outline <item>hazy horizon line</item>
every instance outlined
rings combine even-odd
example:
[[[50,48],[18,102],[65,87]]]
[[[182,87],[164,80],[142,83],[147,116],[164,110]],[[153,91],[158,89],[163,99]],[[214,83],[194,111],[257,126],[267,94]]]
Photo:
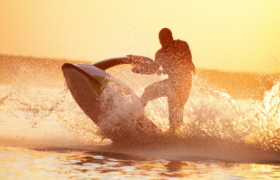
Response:
[[[0,57],[11,57],[9,58],[15,57],[20,58],[18,57],[24,58],[41,59],[45,59],[59,61],[69,61],[74,63],[77,62],[82,62],[80,63],[87,62],[92,63],[103,60],[110,58],[112,58],[113,57],[109,57],[102,59],[94,61],[90,60],[70,58],[51,57],[36,56],[32,55],[28,55],[10,54],[0,53]],[[227,70],[204,68],[195,68],[198,70],[204,71],[202,70],[209,71],[215,71],[231,73],[262,73],[267,74],[280,75],[280,71],[278,72],[274,72],[256,71],[237,71]],[[124,56],[114,56],[117,57],[123,57],[127,55],[122,55]]]

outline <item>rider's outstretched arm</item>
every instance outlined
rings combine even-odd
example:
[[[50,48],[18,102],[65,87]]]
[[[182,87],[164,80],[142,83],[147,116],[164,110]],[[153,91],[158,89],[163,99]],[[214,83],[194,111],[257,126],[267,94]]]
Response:
[[[150,75],[151,74],[155,74],[159,68],[160,66],[159,60],[156,57],[156,60],[154,61],[150,59],[141,59],[141,61],[136,61],[138,62],[134,63],[134,69],[133,67],[132,72],[137,73]]]

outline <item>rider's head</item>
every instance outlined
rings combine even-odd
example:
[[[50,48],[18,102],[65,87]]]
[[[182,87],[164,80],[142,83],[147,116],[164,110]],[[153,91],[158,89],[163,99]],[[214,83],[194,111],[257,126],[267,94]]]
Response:
[[[172,33],[170,29],[166,28],[163,28],[159,33],[159,39],[161,44],[163,48],[166,48],[170,46],[168,45],[171,45],[173,41]]]

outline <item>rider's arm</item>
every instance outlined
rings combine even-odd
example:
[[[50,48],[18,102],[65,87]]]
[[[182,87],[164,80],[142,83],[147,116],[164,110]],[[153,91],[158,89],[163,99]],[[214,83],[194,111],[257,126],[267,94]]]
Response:
[[[157,51],[156,56],[154,61],[142,61],[138,62],[132,70],[133,72],[142,74],[146,74],[148,75],[157,73],[157,71],[159,68],[161,64],[160,63],[160,59],[157,54],[159,53]]]
[[[149,70],[152,74],[157,73],[157,72],[159,69],[161,65],[161,57],[160,52],[161,54],[160,50],[158,51],[157,52],[155,56],[155,60],[154,61],[149,68]]]

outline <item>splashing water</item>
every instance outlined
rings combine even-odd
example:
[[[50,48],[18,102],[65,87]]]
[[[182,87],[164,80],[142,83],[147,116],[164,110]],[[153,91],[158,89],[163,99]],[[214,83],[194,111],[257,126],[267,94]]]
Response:
[[[225,91],[208,85],[204,80],[194,76],[194,81],[191,93],[190,98],[185,106],[185,111],[184,124],[177,135],[184,138],[208,138],[227,141],[231,142],[247,144],[264,150],[268,150],[274,152],[279,152],[279,137],[280,122],[279,113],[280,109],[279,104],[280,100],[279,89],[279,82],[275,82],[275,84],[271,90],[266,92],[263,101],[256,101],[243,99],[239,100],[234,99]],[[166,98],[160,98],[150,102],[146,108],[145,107],[146,114],[158,127],[164,131],[168,130],[168,110]],[[143,86],[140,85],[135,88],[139,95],[143,92]]]
[[[180,129],[177,135],[181,138],[211,138],[233,142],[250,144],[259,148],[279,153],[280,149],[280,82],[276,82],[272,89],[266,92],[263,101],[235,100],[225,91],[207,85],[207,83],[198,77],[194,77],[194,81],[189,100],[185,106],[184,124]],[[77,137],[85,143],[100,142],[103,137],[98,133],[98,128],[82,111],[75,102],[64,84],[64,89],[26,86],[1,86],[1,97],[0,101],[1,121],[2,126],[7,125],[9,120],[20,121],[26,121],[28,125],[35,129],[39,127],[42,123],[49,121],[54,121],[64,128],[73,133]],[[167,102],[165,98],[160,98],[150,102],[145,109],[146,116],[158,126],[162,131],[167,131],[169,127],[168,118]],[[133,106],[133,99],[127,99],[130,103],[124,103],[116,109],[110,109],[111,116],[106,117],[107,119],[114,120],[114,118],[122,116],[123,111],[130,112],[124,114],[128,115],[136,111],[138,105]],[[138,95],[142,93],[147,84],[139,82],[137,87],[135,82],[129,82]],[[241,108],[242,104],[246,104],[246,108]],[[124,78],[125,82],[130,80]],[[47,131],[44,134],[51,133]]]
[[[182,126],[177,135],[186,138],[209,138],[219,140],[225,140],[231,142],[248,144],[264,150],[268,150],[272,152],[279,152],[280,150],[280,82],[276,82],[272,89],[266,92],[263,101],[243,100],[235,100],[224,90],[220,90],[214,87],[207,86],[205,81],[196,77],[195,78],[190,97],[185,107],[184,125]],[[166,99],[162,98],[153,101],[151,106],[146,109],[148,115],[161,129],[166,130],[168,129],[168,119]]]
[[[26,144],[31,143],[41,144],[45,141],[58,144],[72,134],[83,142],[85,143],[90,142],[99,142],[101,137],[95,134],[98,129],[96,125],[90,121],[88,117],[81,111],[65,85],[64,89],[40,87],[36,86],[18,86],[8,85],[6,86],[0,86],[1,92],[0,107],[0,121],[4,131],[2,131],[0,135],[3,137],[18,139],[24,139],[25,142],[20,142],[21,143]],[[58,141],[58,137],[62,137],[61,141]],[[67,133],[66,129],[72,133]]]
[[[268,150],[279,152],[280,152],[280,82],[277,82],[272,88],[271,90],[266,92],[265,95],[264,99],[259,106],[255,109],[252,117],[250,117],[251,122],[250,135],[249,135],[247,140],[252,143],[257,144],[256,145]]]

